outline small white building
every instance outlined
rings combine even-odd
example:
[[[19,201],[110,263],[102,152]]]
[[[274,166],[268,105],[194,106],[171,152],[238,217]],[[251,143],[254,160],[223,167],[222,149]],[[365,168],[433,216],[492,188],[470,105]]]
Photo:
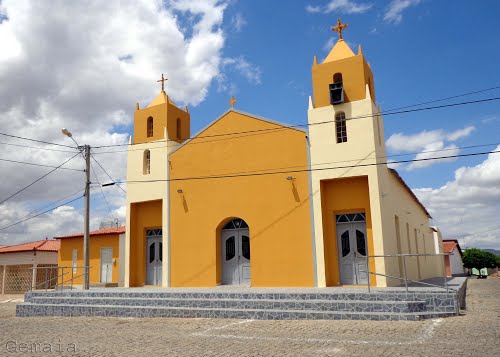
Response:
[[[450,255],[445,256],[445,263],[447,276],[461,276],[465,275],[465,272],[462,260],[462,251],[459,244],[457,240],[443,240],[443,253]]]
[[[53,277],[57,277],[58,252],[60,245],[60,241],[47,239],[10,246],[0,246],[0,294],[23,293],[29,290],[31,286],[40,288],[51,287],[56,283],[56,278],[48,282],[46,286],[40,286]]]

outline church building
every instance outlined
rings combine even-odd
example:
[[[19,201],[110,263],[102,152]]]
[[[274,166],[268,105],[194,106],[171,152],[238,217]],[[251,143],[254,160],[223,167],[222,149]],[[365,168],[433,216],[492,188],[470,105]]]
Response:
[[[433,233],[429,226],[429,214],[396,171],[387,167],[383,119],[377,103],[374,76],[360,46],[355,54],[342,38],[343,25],[339,21],[334,30],[339,32],[339,39],[325,60],[320,63],[314,56],[312,68],[312,91],[307,110],[307,127],[303,129],[234,109],[234,97],[230,102],[232,107],[195,135],[191,131],[191,117],[187,108],[179,108],[169,97],[163,87],[159,95],[145,109],[136,105],[133,136],[128,149],[127,174],[127,206],[124,285],[131,287],[153,285],[168,287],[215,287],[219,285],[236,285],[254,287],[328,287],[352,285],[393,286],[403,282],[390,277],[402,277],[405,268],[409,279],[420,280],[439,275],[437,260],[422,256],[408,258],[404,264],[400,257],[388,256],[403,253],[434,253]]]

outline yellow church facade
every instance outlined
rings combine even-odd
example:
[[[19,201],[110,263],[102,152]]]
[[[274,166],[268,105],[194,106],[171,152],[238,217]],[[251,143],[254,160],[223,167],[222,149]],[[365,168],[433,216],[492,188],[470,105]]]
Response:
[[[190,115],[187,108],[178,108],[163,89],[150,105],[142,109],[137,104],[134,119],[134,134],[129,144],[127,167],[127,220],[125,247],[125,286],[208,287],[231,285],[258,287],[317,287],[354,285],[391,286],[402,282],[389,276],[402,277],[404,268],[402,258],[386,256],[404,253],[417,254],[434,253],[433,235],[429,225],[429,214],[397,173],[386,166],[383,120],[375,99],[375,85],[371,69],[360,48],[356,55],[341,37],[322,64],[314,58],[312,70],[313,95],[307,108],[308,125],[304,130],[231,108],[194,136],[190,130]],[[407,278],[418,280],[438,276],[441,271],[437,260],[422,256],[406,259]]]

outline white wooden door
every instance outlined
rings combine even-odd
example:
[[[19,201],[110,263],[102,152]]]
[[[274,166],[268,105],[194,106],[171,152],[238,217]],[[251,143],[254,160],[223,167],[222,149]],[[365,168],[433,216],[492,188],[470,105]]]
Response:
[[[222,284],[227,285],[239,285],[239,264],[238,243],[239,239],[237,230],[222,230],[221,236],[222,236],[222,278]]]
[[[250,285],[250,244],[249,229],[240,229],[238,233],[239,237],[239,285]]]
[[[250,257],[250,239],[248,226],[240,219],[236,219],[234,224],[231,225],[232,229],[223,229],[221,233],[221,251],[222,255],[221,259],[222,263],[222,284],[227,285],[250,285],[251,278]],[[244,228],[233,228],[236,227],[241,227],[244,226]]]
[[[101,266],[100,271],[101,275],[100,280],[101,283],[110,283],[113,281],[112,272],[112,263],[113,265],[112,258],[113,254],[112,248],[101,248],[100,255]]]
[[[364,212],[352,214],[338,215],[336,217],[338,256],[339,260],[340,280],[340,284],[367,284],[368,280],[367,265],[366,257],[368,253],[366,234],[366,225]]]
[[[151,285],[161,285],[162,279],[162,262],[163,258],[162,243],[162,233],[161,228],[157,230],[148,230],[146,240],[146,284]]]

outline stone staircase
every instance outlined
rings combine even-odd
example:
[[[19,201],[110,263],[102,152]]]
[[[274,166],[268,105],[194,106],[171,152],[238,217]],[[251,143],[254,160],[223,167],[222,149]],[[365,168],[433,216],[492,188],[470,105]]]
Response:
[[[220,289],[205,290],[188,289],[184,291],[175,289],[109,289],[30,292],[26,293],[25,302],[17,305],[16,315],[20,317],[39,316],[75,316],[144,317],[222,318],[283,320],[288,319],[357,320],[416,320],[452,316],[458,313],[460,303],[456,293],[415,291],[407,294],[401,291],[373,292],[335,292],[334,288],[327,291],[308,289],[302,291],[298,289],[288,292],[273,289],[240,292]]]

